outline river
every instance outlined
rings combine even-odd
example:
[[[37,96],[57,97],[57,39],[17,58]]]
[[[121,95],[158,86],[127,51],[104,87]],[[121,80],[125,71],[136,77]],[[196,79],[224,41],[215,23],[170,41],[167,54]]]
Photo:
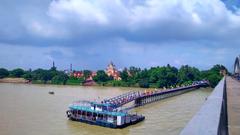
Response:
[[[6,83],[0,83],[0,135],[114,135],[160,135],[158,134],[167,135],[177,135],[197,111],[198,111],[205,100],[211,93],[212,89],[208,88],[203,88],[177,96],[166,99],[140,107],[131,111],[144,115],[146,119],[142,122],[123,129],[113,129],[90,125],[78,122],[71,121],[66,118],[66,110],[68,109],[68,105],[73,101],[78,100],[95,100],[99,101],[104,98],[114,96],[134,90],[139,90],[139,88],[127,88],[105,87],[92,87],[70,86],[46,85],[16,84]],[[50,91],[55,91],[54,95],[47,94]]]

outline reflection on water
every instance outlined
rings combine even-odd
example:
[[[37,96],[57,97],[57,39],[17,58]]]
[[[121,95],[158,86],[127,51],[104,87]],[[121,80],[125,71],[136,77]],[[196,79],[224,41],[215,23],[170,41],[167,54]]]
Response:
[[[0,135],[43,135],[43,134],[50,135],[86,135],[90,134],[101,135],[108,135],[112,134],[121,135],[140,135],[153,134],[174,135],[179,134],[181,130],[191,118],[200,108],[204,102],[206,97],[210,94],[212,89],[203,89],[190,92],[143,106],[132,110],[132,112],[142,114],[147,117],[144,121],[135,125],[122,129],[113,129],[96,126],[68,120],[65,113],[69,104],[73,101],[81,99],[82,100],[102,100],[103,98],[115,96],[132,90],[140,90],[133,88],[122,88],[100,87],[61,86],[47,85],[10,84],[0,83]],[[47,94],[50,91],[55,91],[54,95]]]

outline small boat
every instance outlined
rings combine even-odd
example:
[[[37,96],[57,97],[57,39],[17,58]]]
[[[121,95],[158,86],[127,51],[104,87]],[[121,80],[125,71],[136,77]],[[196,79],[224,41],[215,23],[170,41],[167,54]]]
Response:
[[[49,91],[48,93],[53,95],[55,93],[53,91]]]
[[[122,111],[118,111],[112,104],[104,103],[100,103],[88,101],[77,101],[70,105],[69,108],[66,113],[68,118],[71,120],[86,123],[88,124],[101,126],[111,128],[123,128],[127,126],[132,125],[144,120],[145,118],[144,116],[135,114],[130,114],[126,112]]]

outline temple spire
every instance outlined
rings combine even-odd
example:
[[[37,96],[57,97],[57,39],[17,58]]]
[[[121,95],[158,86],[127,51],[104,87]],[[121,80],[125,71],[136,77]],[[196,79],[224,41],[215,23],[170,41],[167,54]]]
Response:
[[[56,70],[56,69],[54,61],[53,61],[52,65],[51,70]]]

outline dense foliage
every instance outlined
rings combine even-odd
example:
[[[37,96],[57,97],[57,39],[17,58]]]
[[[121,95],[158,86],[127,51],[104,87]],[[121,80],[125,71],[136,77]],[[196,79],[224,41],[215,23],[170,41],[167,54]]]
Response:
[[[98,72],[97,70],[97,75],[93,77],[93,80],[99,83],[103,82],[107,82],[108,81],[113,80],[113,78],[108,76],[105,72],[106,71],[100,70]]]
[[[84,80],[84,77],[78,78],[71,76],[70,75],[69,79],[68,79],[66,84],[73,85],[79,85],[83,84]]]
[[[225,70],[227,73],[227,69],[223,66],[221,65],[217,65],[213,66],[210,70],[201,71],[197,68],[186,65],[181,66],[178,70],[176,67],[175,67],[168,65],[167,66],[159,67],[153,67],[149,69],[145,69],[141,70],[140,68],[132,67],[128,69],[125,68],[121,73],[120,71],[120,77],[123,79],[119,81],[116,80],[106,79],[107,77],[106,73],[103,71],[97,73],[97,77],[94,79],[98,84],[112,86],[127,86],[149,88],[147,87],[162,88],[167,88],[184,85],[189,84],[190,84],[194,81],[203,80],[208,80],[210,83],[211,87],[215,87],[219,81],[220,81],[223,76],[221,72]]]
[[[16,68],[18,69],[15,69],[10,72],[10,76],[17,77],[22,77],[20,76],[24,75],[24,70],[20,68]]]
[[[166,88],[184,85],[186,84],[190,84],[194,81],[206,79],[210,82],[211,87],[215,87],[223,76],[221,72],[225,70],[228,73],[226,68],[221,65],[217,65],[213,66],[210,70],[201,71],[197,68],[186,65],[181,66],[179,69],[178,68],[168,65],[167,66],[157,67],[153,67],[149,69],[142,69],[135,67],[126,68],[122,71],[120,73],[121,80],[113,80],[113,77],[107,75],[104,70],[97,71],[97,75],[92,78],[97,84],[107,86],[121,86],[126,87],[130,86],[135,87],[141,87],[146,88],[150,87],[159,88]],[[56,69],[56,67],[52,67],[52,68],[48,70],[42,69],[37,69],[33,71],[29,70],[30,71],[25,71],[19,68],[9,71],[3,68],[0,68],[0,78],[9,77],[22,77],[34,83],[44,83],[61,84],[80,85],[84,83],[85,79],[91,76],[91,70],[84,70],[83,73],[84,73],[83,77],[78,78],[71,76],[69,76],[63,72]]]
[[[211,87],[215,87],[221,79],[223,76],[219,73],[224,70],[229,74],[227,70],[224,66],[220,65],[215,65],[215,66],[210,69],[211,70],[202,71],[201,74],[201,78],[208,80],[210,83]]]
[[[3,78],[8,76],[9,75],[9,71],[7,69],[1,68],[0,69],[0,78]]]
[[[29,70],[28,71],[24,71],[23,69],[18,68],[11,71],[9,71],[5,69],[1,68],[0,71],[0,76],[1,78],[8,77],[21,77],[34,83],[44,83],[61,84],[66,84],[67,81],[69,77],[65,73],[61,71],[57,71],[56,67],[53,67],[49,70],[41,69],[37,69],[33,71]]]

